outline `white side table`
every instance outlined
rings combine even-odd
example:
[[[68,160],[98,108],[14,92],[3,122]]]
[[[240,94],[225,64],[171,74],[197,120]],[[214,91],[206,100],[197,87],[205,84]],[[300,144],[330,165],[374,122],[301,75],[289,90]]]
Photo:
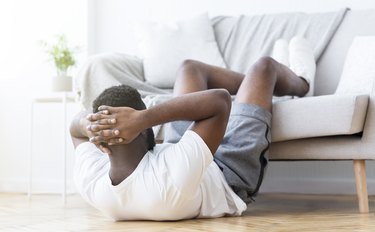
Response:
[[[48,93],[40,96],[36,96],[32,98],[31,105],[31,113],[30,136],[30,143],[29,166],[29,176],[28,197],[31,201],[32,191],[32,173],[33,169],[32,165],[34,149],[33,145],[34,143],[34,125],[33,127],[34,121],[34,105],[37,103],[61,103],[63,110],[63,135],[64,137],[62,154],[63,158],[63,175],[62,198],[63,204],[67,203],[66,202],[66,183],[67,177],[66,173],[67,143],[66,139],[67,135],[66,130],[67,132],[67,102],[75,102],[75,97],[73,92],[55,92],[51,93]]]

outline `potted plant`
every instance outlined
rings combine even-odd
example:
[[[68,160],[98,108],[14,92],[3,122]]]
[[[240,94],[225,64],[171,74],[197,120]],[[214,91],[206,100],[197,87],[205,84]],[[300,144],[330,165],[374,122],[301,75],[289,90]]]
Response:
[[[42,45],[45,49],[45,51],[48,55],[50,59],[54,62],[56,69],[57,75],[53,77],[52,82],[52,91],[72,91],[72,77],[68,75],[68,71],[71,67],[75,65],[76,62],[73,54],[75,51],[75,49],[68,47],[67,38],[63,35],[58,35],[56,39],[56,43],[50,44],[46,43],[48,42],[42,41]]]

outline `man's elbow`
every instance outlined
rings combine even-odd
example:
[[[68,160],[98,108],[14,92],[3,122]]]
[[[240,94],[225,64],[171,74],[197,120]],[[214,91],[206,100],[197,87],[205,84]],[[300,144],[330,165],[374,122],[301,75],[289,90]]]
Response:
[[[76,123],[76,119],[73,119],[70,124],[69,130],[71,137],[77,137],[77,130],[76,126],[77,127]]]
[[[230,93],[225,89],[217,89],[217,103],[219,103],[219,108],[220,106],[221,111],[228,115],[229,115],[231,108],[232,102]]]
[[[70,124],[70,128],[69,129],[71,137],[82,137],[80,122],[80,121],[83,116],[83,112],[80,112],[74,117]]]

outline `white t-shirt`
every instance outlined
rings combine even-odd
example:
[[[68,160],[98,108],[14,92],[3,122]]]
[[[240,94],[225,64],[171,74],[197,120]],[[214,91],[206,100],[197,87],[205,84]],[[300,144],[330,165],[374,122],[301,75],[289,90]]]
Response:
[[[238,216],[247,208],[246,204],[236,195],[228,185],[220,169],[213,160],[211,152],[200,136],[193,131],[188,130],[177,144],[164,144],[156,145],[153,151],[149,151],[142,159],[132,174],[116,186],[112,186],[109,174],[110,164],[108,156],[91,143],[87,142],[79,145],[76,150],[76,161],[74,173],[74,179],[78,190],[85,200],[98,209],[104,212],[116,220],[175,220],[192,218],[217,217],[227,215]]]

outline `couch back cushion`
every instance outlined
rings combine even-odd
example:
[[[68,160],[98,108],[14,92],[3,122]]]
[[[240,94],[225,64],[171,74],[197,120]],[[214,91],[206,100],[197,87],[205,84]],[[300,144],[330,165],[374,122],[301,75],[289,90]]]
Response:
[[[178,69],[184,60],[189,59],[197,60],[220,67],[226,67],[225,63],[219,50],[217,45],[211,23],[207,13],[206,13],[188,20],[167,24],[154,23],[150,22],[136,25],[135,31],[139,38],[139,52],[138,56],[143,59],[144,72],[146,81],[152,85],[161,88],[172,89],[177,75]]]
[[[340,80],[346,56],[350,46],[356,36],[371,36],[375,35],[375,28],[374,24],[375,20],[375,8],[370,10],[356,10],[347,12],[346,16],[326,49],[317,63],[317,67],[315,85],[315,95],[325,95],[334,93]]]
[[[368,94],[372,92],[373,85],[375,78],[375,36],[356,36],[347,53],[341,77],[337,88],[335,94]]]

